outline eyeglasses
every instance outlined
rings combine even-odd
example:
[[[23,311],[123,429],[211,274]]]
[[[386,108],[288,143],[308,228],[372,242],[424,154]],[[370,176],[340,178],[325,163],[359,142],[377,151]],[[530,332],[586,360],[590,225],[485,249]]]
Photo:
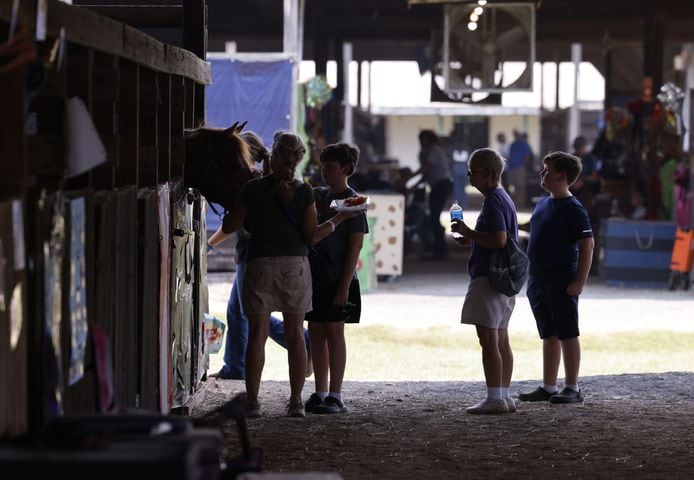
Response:
[[[467,176],[470,177],[471,177],[473,172],[485,170],[485,168],[481,168],[477,169],[468,169]]]

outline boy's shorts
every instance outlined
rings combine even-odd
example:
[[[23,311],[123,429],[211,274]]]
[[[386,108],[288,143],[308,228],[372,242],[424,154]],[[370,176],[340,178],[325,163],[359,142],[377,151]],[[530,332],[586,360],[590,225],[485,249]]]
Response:
[[[545,339],[555,336],[561,340],[579,337],[578,318],[578,297],[567,295],[566,290],[569,283],[568,277],[548,278],[539,279],[531,274],[528,279],[527,294],[531,308],[535,318],[540,338]]]
[[[515,296],[510,297],[498,292],[491,287],[486,276],[473,278],[468,287],[461,314],[461,323],[466,324],[478,325],[495,330],[508,328],[509,323],[515,304]]]
[[[343,322],[348,323],[359,323],[361,312],[361,296],[359,283],[355,275],[349,286],[347,304],[344,306],[335,306],[333,302],[337,288],[337,284],[320,287],[314,286],[313,293],[313,310],[305,315],[305,319],[310,322],[323,323]]]

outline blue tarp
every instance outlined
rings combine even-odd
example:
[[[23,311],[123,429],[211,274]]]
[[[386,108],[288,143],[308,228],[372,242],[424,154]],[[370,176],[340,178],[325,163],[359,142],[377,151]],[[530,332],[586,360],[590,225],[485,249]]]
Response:
[[[208,126],[227,127],[237,121],[249,121],[246,129],[256,132],[268,148],[272,143],[272,138],[275,131],[289,128],[290,124],[292,73],[292,64],[290,60],[264,61],[247,61],[224,59],[211,59],[212,84],[206,88],[206,122]]]
[[[245,130],[251,130],[258,134],[268,148],[272,145],[272,139],[275,131],[289,129],[290,123],[292,72],[292,64],[290,60],[265,61],[247,61],[224,59],[211,59],[212,84],[206,87],[206,125],[223,128],[231,125],[237,121],[249,121]],[[207,231],[217,230],[221,223],[219,217],[208,208],[207,221]]]

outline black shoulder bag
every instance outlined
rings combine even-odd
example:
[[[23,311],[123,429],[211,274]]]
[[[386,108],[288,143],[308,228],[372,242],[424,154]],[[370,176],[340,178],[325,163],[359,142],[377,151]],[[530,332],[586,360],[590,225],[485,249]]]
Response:
[[[529,267],[529,260],[526,254],[519,246],[510,233],[507,233],[507,241],[505,246],[500,249],[492,250],[489,267],[488,280],[493,289],[509,297],[518,294],[527,280]]]

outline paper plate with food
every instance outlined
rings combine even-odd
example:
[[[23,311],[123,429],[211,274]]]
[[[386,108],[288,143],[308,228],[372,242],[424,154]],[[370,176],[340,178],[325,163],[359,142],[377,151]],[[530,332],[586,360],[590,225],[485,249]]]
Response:
[[[333,200],[330,205],[331,208],[339,212],[342,211],[348,212],[353,211],[363,211],[367,209],[369,204],[370,204],[370,200],[368,196],[357,195],[349,198],[337,200]]]

